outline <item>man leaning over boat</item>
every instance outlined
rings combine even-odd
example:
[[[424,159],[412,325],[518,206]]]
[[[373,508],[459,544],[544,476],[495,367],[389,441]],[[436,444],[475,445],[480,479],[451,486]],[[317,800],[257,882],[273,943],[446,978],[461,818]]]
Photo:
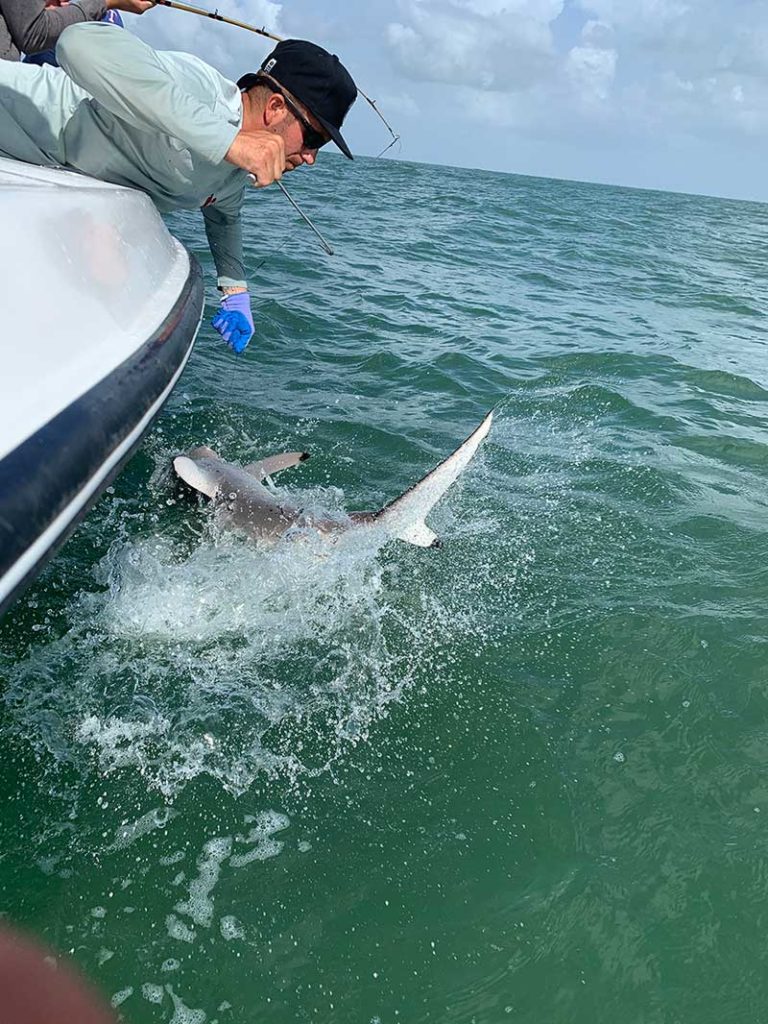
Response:
[[[70,168],[113,183],[145,190],[162,212],[200,207],[222,297],[213,326],[236,352],[242,351],[255,332],[243,260],[241,209],[247,185],[267,186],[302,164],[314,165],[318,149],[332,139],[350,160],[352,156],[339,130],[357,94],[354,82],[337,57],[310,42],[289,39],[279,43],[258,70],[234,83],[199,58],[185,53],[157,51],[134,36],[103,23],[93,22],[70,26],[62,33],[55,51],[61,68],[0,61],[0,155],[40,165]]]

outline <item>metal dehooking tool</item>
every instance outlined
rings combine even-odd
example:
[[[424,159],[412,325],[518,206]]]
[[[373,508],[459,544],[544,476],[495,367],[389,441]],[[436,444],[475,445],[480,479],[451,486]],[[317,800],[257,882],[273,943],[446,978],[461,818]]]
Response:
[[[296,211],[302,218],[318,238],[325,252],[329,255],[334,255],[334,250],[325,239],[321,233],[308,216],[300,207],[284,186],[279,180],[275,182]]]
[[[325,252],[329,255],[334,255],[334,250],[308,216],[301,208],[282,183],[279,180],[274,183],[279,187],[286,198],[291,204],[297,212],[318,238]],[[257,188],[257,180],[254,174],[248,174],[253,186]]]

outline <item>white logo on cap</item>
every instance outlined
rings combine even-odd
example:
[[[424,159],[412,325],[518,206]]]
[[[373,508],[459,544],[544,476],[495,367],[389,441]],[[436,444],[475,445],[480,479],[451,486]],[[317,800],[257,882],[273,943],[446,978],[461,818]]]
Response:
[[[264,66],[263,71],[268,74],[272,71],[277,62],[275,58],[271,58]]]

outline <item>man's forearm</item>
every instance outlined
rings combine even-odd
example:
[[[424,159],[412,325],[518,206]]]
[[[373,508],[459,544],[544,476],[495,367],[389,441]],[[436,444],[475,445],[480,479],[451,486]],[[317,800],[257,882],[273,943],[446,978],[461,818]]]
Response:
[[[233,294],[247,288],[243,258],[242,231],[239,215],[228,214],[211,206],[203,209],[205,228],[210,250],[217,272],[218,287],[226,294],[230,288]]]

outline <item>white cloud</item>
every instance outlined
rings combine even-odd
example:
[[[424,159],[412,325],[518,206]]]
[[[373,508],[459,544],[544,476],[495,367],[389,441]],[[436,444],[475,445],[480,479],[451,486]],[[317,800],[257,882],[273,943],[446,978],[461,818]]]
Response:
[[[720,71],[768,75],[768,6],[764,0],[734,0],[730,4],[719,0],[697,0],[693,2],[678,0],[636,0],[632,4],[619,0],[577,0],[579,7],[588,14],[598,18],[613,30],[625,51],[633,53],[638,62],[647,62],[646,67],[650,70],[655,66],[664,70],[685,71],[689,77],[703,76]]]
[[[401,115],[411,117],[419,116],[422,112],[419,104],[412,94],[405,92],[394,93],[390,92],[384,92],[377,100],[377,105],[382,111],[386,111],[388,115]]]
[[[582,27],[580,39],[563,57],[562,73],[571,90],[571,100],[584,111],[597,106],[605,106],[612,96],[619,54],[615,48],[615,35],[610,25],[598,19],[590,19]]]
[[[641,123],[652,124],[657,129],[690,131],[701,136],[718,129],[754,134],[765,129],[768,94],[768,6],[764,0],[737,0],[728,4],[720,0],[634,0],[633,4],[619,0],[577,0],[582,10],[598,19],[612,36],[624,77],[615,99]],[[631,98],[636,105],[633,111],[628,105]]]
[[[483,89],[518,90],[544,78],[551,72],[555,59],[550,23],[562,12],[564,0],[454,0],[448,3],[431,0],[409,0],[402,4],[401,20],[388,25],[386,37],[397,69],[409,79],[471,86]]]
[[[609,97],[616,71],[617,54],[615,50],[589,46],[576,46],[569,51],[565,64],[565,72],[574,85],[580,98],[586,102],[605,102]]]
[[[587,16],[577,38],[554,46],[553,23],[563,11],[565,0],[403,0],[400,21],[388,26],[387,39],[397,69],[407,78],[466,87],[457,91],[457,101],[471,118],[508,125],[542,136],[579,130],[634,136],[685,131],[702,137],[714,127],[755,135],[768,125],[768,4],[763,0],[570,0],[569,7]]]

